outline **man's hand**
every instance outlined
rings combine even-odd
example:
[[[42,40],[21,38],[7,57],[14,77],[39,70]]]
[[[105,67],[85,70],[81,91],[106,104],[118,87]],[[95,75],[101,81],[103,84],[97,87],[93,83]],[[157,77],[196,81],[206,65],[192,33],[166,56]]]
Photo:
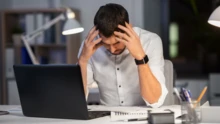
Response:
[[[97,49],[101,46],[102,46],[101,40],[103,39],[99,38],[95,40],[94,39],[99,33],[98,29],[97,31],[95,25],[90,31],[88,35],[87,36],[87,37],[84,42],[83,48],[80,55],[79,59],[79,63],[87,63],[90,58]]]
[[[122,26],[123,25],[118,25],[118,29],[119,28],[125,32],[126,33],[123,33],[115,31],[114,33],[116,36],[116,40],[125,44],[127,48],[131,54],[135,59],[140,60],[144,58],[145,54],[143,49],[141,45],[140,39],[139,38],[132,28],[133,27],[126,22],[126,27]]]

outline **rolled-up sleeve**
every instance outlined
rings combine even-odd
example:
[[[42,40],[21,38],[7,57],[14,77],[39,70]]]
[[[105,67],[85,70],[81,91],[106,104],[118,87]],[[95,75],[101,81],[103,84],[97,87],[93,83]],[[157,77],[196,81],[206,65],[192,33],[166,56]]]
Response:
[[[164,67],[164,62],[163,51],[162,42],[159,36],[153,33],[151,33],[147,38],[142,34],[141,40],[146,40],[150,40],[149,44],[147,44],[143,45],[146,55],[148,55],[149,60],[148,64],[151,70],[151,71],[160,84],[161,86],[162,93],[158,101],[158,102],[151,104],[146,100],[143,98],[147,105],[152,107],[155,108],[159,107],[163,104],[167,94],[168,94],[168,92],[165,84]],[[141,42],[143,43],[145,41]],[[143,31],[142,33],[144,33]]]

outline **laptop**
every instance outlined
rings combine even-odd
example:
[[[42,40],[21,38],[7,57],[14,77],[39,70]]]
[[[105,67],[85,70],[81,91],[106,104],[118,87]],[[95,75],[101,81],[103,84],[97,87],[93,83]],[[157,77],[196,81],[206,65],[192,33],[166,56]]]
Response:
[[[110,112],[104,111],[88,111],[87,104],[85,97],[83,86],[81,73],[79,65],[14,65],[13,67],[19,94],[21,105],[24,116],[33,117],[55,118],[70,119],[77,119],[84,120],[91,119],[108,115],[110,115]]]

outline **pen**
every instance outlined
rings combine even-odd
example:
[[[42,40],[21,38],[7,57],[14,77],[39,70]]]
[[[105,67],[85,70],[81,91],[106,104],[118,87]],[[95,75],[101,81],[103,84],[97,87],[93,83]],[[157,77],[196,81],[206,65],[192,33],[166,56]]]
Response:
[[[177,89],[175,88],[174,87],[174,91],[180,102],[181,104],[182,100],[182,98],[181,100],[180,95]]]
[[[184,101],[188,101],[188,99],[186,95],[185,94],[185,90],[186,92],[185,88],[182,87],[181,89],[181,93],[184,100]]]
[[[180,96],[182,100],[182,101],[186,101],[186,100],[182,93],[181,92]]]
[[[190,103],[192,103],[191,98],[188,92],[188,90],[184,89],[183,88],[184,96],[185,96],[187,101]]]
[[[189,104],[191,108],[195,108],[196,105],[192,102],[191,97],[189,93],[189,90],[185,89],[183,89],[184,95],[186,98],[186,100]],[[193,114],[194,114],[194,113],[193,112]]]
[[[192,95],[189,89],[188,92],[188,93],[192,99]]]
[[[207,89],[207,86],[205,87],[204,88],[200,94],[197,100],[197,102],[201,102],[200,101],[204,95]]]
[[[124,120],[128,122],[135,121],[144,121],[148,119],[146,118],[136,118],[134,119],[130,119]]]

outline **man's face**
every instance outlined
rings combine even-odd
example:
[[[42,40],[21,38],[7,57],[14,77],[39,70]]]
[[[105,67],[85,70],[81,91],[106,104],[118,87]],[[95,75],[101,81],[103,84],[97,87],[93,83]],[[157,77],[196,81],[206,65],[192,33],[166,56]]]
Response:
[[[100,33],[99,35],[102,39],[103,46],[112,54],[114,55],[118,55],[122,53],[124,51],[125,47],[125,45],[124,44],[120,42],[115,39],[115,35],[110,36],[112,37],[107,38]]]

